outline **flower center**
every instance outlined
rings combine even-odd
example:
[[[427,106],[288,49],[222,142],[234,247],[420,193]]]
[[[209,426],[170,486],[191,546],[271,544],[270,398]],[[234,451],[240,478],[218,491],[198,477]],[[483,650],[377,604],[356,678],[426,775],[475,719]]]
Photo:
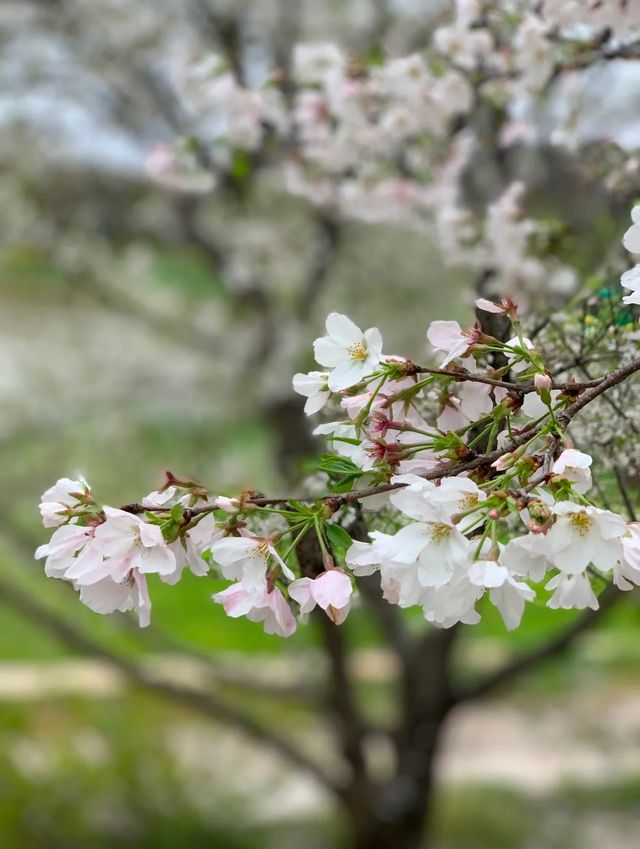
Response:
[[[461,497],[458,502],[458,509],[461,511],[467,510],[476,507],[479,502],[478,494],[470,493]]]
[[[368,355],[367,348],[363,341],[348,346],[347,350],[350,358],[355,361],[365,361]]]
[[[453,528],[445,523],[433,523],[431,526],[430,532],[433,542],[440,543],[444,541],[450,536],[452,529]]]
[[[269,554],[268,543],[264,541],[255,546],[255,547],[251,552],[251,557],[259,557],[267,560]]]
[[[592,519],[584,512],[571,513],[570,522],[574,530],[581,536],[585,536],[589,531],[592,525]]]

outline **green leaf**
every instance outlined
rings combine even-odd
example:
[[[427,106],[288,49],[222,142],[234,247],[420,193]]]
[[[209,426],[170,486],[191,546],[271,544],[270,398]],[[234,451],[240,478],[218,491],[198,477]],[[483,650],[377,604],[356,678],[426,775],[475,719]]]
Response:
[[[184,514],[184,508],[182,504],[178,503],[171,508],[170,515],[173,520],[178,523],[182,521]]]
[[[333,551],[342,558],[346,553],[352,544],[352,539],[346,530],[339,525],[334,523],[327,523],[325,526],[325,532],[330,545]]]

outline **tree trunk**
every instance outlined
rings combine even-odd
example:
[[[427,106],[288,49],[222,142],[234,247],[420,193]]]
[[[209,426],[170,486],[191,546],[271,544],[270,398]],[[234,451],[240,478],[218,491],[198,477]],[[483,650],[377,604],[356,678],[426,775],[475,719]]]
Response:
[[[363,787],[347,803],[351,829],[349,849],[426,849],[429,845],[428,829],[432,807],[434,784],[434,765],[444,717],[422,722],[418,731],[420,739],[412,758],[404,758],[393,778],[382,787],[363,792]]]

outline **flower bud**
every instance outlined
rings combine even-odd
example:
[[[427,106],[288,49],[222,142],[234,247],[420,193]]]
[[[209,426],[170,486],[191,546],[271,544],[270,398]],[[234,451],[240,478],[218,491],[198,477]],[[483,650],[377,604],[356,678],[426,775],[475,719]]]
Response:
[[[551,397],[550,392],[552,385],[552,379],[547,373],[537,373],[534,377],[534,385],[537,392],[543,402],[547,405],[551,403]]]
[[[551,519],[551,512],[546,504],[539,500],[531,500],[528,505],[528,511],[533,523],[544,525]]]

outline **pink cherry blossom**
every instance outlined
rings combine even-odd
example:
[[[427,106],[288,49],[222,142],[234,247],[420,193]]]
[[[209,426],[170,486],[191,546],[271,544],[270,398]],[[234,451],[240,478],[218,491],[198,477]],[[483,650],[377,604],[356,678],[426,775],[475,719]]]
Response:
[[[466,355],[469,348],[474,342],[473,335],[467,331],[463,331],[458,322],[437,320],[431,323],[427,332],[427,338],[435,350],[445,352],[445,357],[441,364],[442,368],[446,367],[452,360]]]
[[[323,573],[315,579],[304,577],[293,581],[289,586],[289,596],[298,602],[302,613],[309,613],[317,604],[334,623],[339,625],[345,620],[349,611],[352,588],[351,581],[345,573],[338,569],[332,569]]]
[[[223,604],[226,614],[234,619],[244,615],[253,622],[264,622],[264,631],[268,634],[277,634],[284,637],[290,637],[296,630],[296,621],[282,593],[277,587],[270,588],[264,581],[262,585],[256,592],[249,592],[242,583],[235,583],[218,593],[211,596],[215,602]]]

